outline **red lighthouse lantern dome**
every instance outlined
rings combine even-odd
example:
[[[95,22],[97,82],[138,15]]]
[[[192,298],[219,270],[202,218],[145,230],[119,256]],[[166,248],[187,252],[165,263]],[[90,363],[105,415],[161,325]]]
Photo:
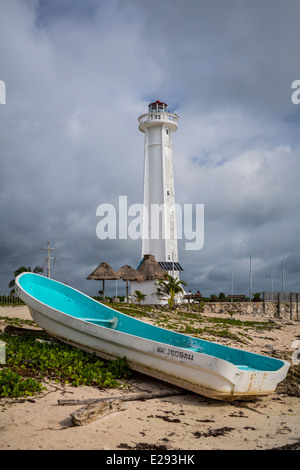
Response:
[[[149,107],[149,112],[168,112],[168,106],[167,104],[162,102],[158,100],[157,101],[149,104],[148,109]]]

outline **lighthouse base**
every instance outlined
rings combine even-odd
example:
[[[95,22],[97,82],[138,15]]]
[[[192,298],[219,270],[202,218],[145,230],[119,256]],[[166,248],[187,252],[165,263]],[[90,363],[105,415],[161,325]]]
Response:
[[[157,293],[158,286],[157,285],[157,280],[145,280],[147,281],[137,282],[131,281],[131,296],[132,302],[135,302],[135,291],[139,291],[146,296],[144,300],[139,303],[142,305],[168,305],[168,302],[166,298],[162,298],[160,294],[159,296]],[[176,304],[179,304],[183,302],[183,295],[186,293],[183,291],[184,293],[176,294],[175,299]]]
[[[141,293],[146,295],[146,296],[145,300],[141,301],[141,305],[149,305],[158,304],[162,305],[167,304],[167,300],[165,299],[161,299],[157,294],[157,281],[155,280],[145,280],[147,281],[137,282],[132,281],[131,284],[131,297],[133,302],[135,298],[135,291],[140,291]]]

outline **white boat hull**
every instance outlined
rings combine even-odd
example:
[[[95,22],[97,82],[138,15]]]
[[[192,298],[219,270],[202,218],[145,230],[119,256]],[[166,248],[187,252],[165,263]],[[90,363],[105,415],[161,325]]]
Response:
[[[51,335],[65,342],[95,354],[105,359],[113,359],[126,356],[130,368],[183,388],[211,398],[225,400],[233,400],[238,398],[252,399],[258,396],[267,395],[274,392],[278,383],[284,379],[289,367],[289,362],[281,361],[283,366],[276,370],[254,370],[250,372],[242,370],[229,361],[210,355],[197,352],[191,348],[183,348],[125,333],[116,329],[101,326],[79,318],[74,317],[42,303],[24,291],[19,290],[20,297],[27,305],[33,319],[37,324]],[[111,309],[111,312],[119,313]],[[143,324],[138,320],[134,320]]]
[[[32,318],[37,324],[51,335],[69,344],[93,353],[105,359],[114,359],[125,356],[129,365],[132,369],[183,388],[214,399],[233,400],[239,398],[253,399],[259,395],[267,395],[274,392],[278,382],[285,378],[287,370],[278,372],[256,372],[251,374],[239,370],[232,364],[224,360],[198,353],[188,351],[161,343],[151,341],[136,337],[112,330],[77,319],[69,318],[63,320],[58,312],[50,311],[45,312],[29,307]]]

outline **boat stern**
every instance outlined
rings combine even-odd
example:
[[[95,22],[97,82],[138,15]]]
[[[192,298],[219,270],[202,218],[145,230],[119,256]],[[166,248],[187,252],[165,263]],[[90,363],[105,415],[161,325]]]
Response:
[[[274,393],[276,390],[277,385],[285,379],[290,366],[289,362],[282,360],[282,367],[275,371],[266,371],[252,370],[250,371],[237,369],[235,380],[235,386],[233,392],[234,399],[238,398],[251,400],[259,396],[265,396]]]

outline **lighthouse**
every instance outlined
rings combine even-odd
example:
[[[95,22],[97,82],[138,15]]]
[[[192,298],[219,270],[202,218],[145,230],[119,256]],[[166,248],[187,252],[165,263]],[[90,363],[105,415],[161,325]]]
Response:
[[[179,273],[182,269],[178,261],[178,255],[176,221],[172,140],[172,133],[178,130],[178,113],[170,113],[167,104],[158,100],[149,104],[147,113],[138,117],[139,129],[144,135],[144,166],[143,199],[142,241],[141,264],[150,254],[152,260],[154,257],[160,268],[174,277],[179,277]],[[145,303],[161,303],[156,295],[157,288],[155,279],[147,279],[143,282],[132,283],[131,290],[139,290],[147,295]]]

